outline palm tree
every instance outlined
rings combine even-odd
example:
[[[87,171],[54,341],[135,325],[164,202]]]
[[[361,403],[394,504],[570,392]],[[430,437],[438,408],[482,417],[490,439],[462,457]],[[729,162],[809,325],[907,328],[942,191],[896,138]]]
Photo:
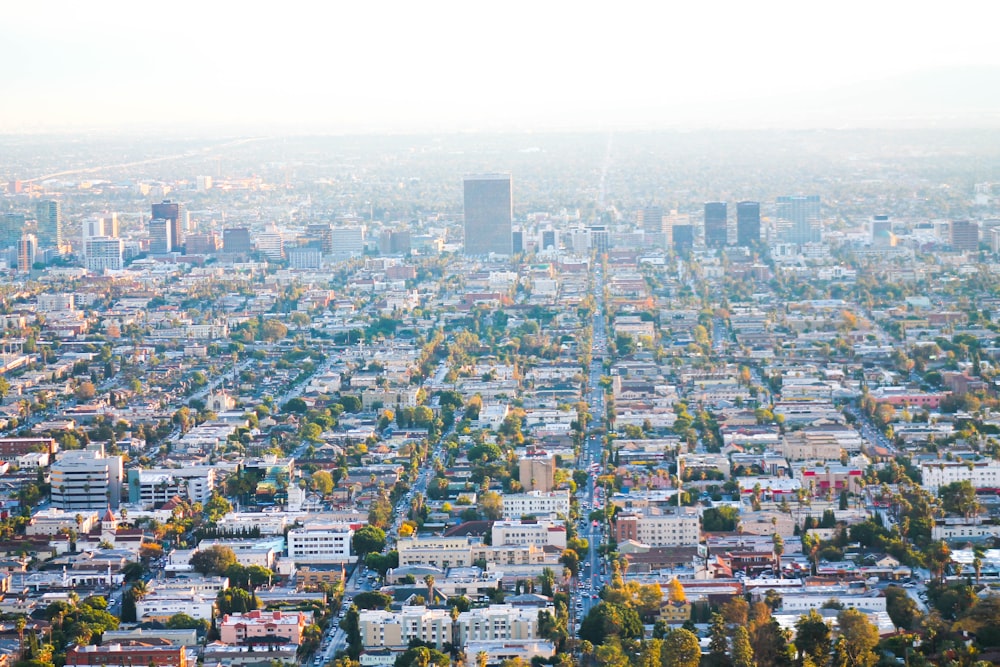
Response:
[[[435,576],[429,574],[424,577],[424,583],[426,584],[428,591],[427,598],[428,602],[428,606],[432,605],[434,601],[434,594]]]
[[[451,633],[452,656],[457,662],[461,649],[459,634],[459,626],[458,621],[460,613],[457,607],[453,605],[450,610],[450,617],[452,622]]]
[[[19,615],[15,621],[15,627],[18,633],[19,643],[18,656],[23,658],[23,646],[24,632],[26,625],[26,617],[23,615]]]
[[[982,566],[982,560],[977,554],[973,559],[972,563],[975,570],[976,581],[977,587],[980,583],[980,581]]]
[[[138,602],[148,595],[150,591],[146,582],[139,578],[137,581],[133,582],[131,589],[134,599]]]

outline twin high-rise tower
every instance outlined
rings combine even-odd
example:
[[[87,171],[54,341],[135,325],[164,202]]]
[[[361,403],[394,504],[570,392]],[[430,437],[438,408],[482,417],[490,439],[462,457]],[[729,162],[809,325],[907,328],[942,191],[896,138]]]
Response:
[[[704,235],[705,245],[710,248],[717,248],[726,246],[728,239],[728,211],[726,202],[707,202],[704,207]]]
[[[737,246],[751,246],[760,242],[761,238],[761,229],[760,206],[759,202],[751,201],[742,201],[737,204]]]
[[[510,174],[484,174],[467,176],[464,180],[464,251],[466,255],[477,256],[485,256],[490,254],[511,255],[513,251],[512,218],[512,191]]]

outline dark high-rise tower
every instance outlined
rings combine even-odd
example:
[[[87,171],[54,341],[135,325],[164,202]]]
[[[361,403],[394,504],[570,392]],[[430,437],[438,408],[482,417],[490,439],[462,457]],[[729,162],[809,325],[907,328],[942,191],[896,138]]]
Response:
[[[183,210],[180,204],[169,200],[165,200],[159,204],[152,204],[152,219],[164,219],[169,222],[171,230],[171,246],[169,250],[175,252],[180,252],[183,247],[184,233]]]
[[[707,247],[712,247],[716,248],[723,247],[727,244],[727,222],[728,218],[727,205],[725,202],[707,202],[704,207],[704,225],[705,243]]]
[[[760,206],[759,202],[749,201],[737,202],[737,245],[742,246],[749,246],[754,245],[760,242],[761,236]]]
[[[512,255],[512,191],[510,174],[486,174],[467,176],[464,180],[464,251],[466,255],[486,255],[493,253],[504,255]]]
[[[52,200],[43,200],[36,203],[37,235],[39,247],[56,247],[62,245],[62,229],[61,206],[60,202]]]
[[[957,220],[951,222],[950,229],[950,238],[952,250],[957,251],[974,251],[978,250],[979,240],[979,228],[976,222],[968,220]]]
[[[236,228],[227,228],[223,230],[223,252],[231,254],[249,255],[253,249],[249,228],[244,227],[238,227]]]
[[[673,225],[671,231],[672,239],[672,243],[676,252],[686,252],[692,249],[694,241],[694,227],[690,224],[681,224],[679,225]]]

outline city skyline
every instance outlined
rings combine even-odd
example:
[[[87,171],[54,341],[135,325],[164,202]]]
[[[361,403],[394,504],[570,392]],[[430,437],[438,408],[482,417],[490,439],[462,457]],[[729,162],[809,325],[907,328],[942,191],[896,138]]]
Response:
[[[491,14],[460,4],[438,4],[432,9],[391,2],[355,7],[331,6],[314,12],[292,7],[276,12],[252,7],[239,12],[181,2],[172,12],[148,16],[129,5],[78,6],[25,4],[6,8],[0,35],[0,56],[19,65],[7,72],[6,93],[19,101],[0,112],[0,131],[222,127],[230,131],[335,132],[507,129],[716,127],[788,127],[921,124],[996,125],[1000,56],[993,50],[988,19],[996,8],[980,2],[947,16],[918,12],[897,2],[864,5],[864,20],[847,6],[835,13],[784,2],[761,7],[727,2],[715,7],[660,8],[645,16],[558,3]],[[149,49],[150,43],[171,41],[183,34],[185,49]],[[704,50],[701,31],[688,28],[711,25],[716,48]],[[246,36],[268,34],[267,46]],[[464,29],[490,21],[491,30]]]

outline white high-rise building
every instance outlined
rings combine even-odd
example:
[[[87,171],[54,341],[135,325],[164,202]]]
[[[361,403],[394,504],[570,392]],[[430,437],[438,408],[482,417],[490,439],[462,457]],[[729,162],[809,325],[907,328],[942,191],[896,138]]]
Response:
[[[85,239],[85,266],[89,271],[100,272],[107,270],[119,270],[123,268],[124,243],[122,239],[105,236],[98,236]]]
[[[104,225],[104,218],[98,217],[84,220],[81,227],[82,237],[82,242],[84,249],[85,255],[87,251],[87,241],[92,238],[105,236]]]
[[[271,226],[265,231],[257,235],[256,241],[257,251],[269,259],[279,260],[284,258],[284,241],[282,236],[275,226]]]
[[[106,456],[102,445],[92,445],[84,450],[71,450],[62,453],[59,459],[51,467],[51,490],[52,506],[67,512],[85,510],[117,509],[120,505],[123,475],[123,464],[121,456]]]
[[[332,228],[331,235],[332,255],[342,257],[356,257],[361,256],[364,252],[365,247],[366,229],[363,225],[359,227],[352,227]]]

